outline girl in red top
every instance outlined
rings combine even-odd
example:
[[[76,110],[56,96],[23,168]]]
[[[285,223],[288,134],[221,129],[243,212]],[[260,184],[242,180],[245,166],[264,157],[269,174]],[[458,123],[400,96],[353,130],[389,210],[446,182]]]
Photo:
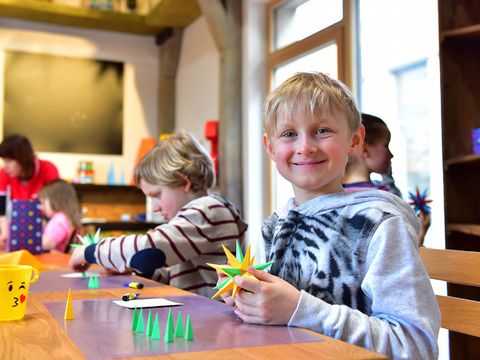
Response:
[[[37,199],[39,190],[46,184],[59,178],[59,174],[55,165],[48,161],[38,159],[35,155],[30,141],[25,136],[16,134],[6,137],[0,145],[0,156],[3,160],[3,169],[0,169],[0,194],[5,194],[8,187],[10,199],[15,200],[32,200]],[[2,247],[7,237],[7,224],[4,218],[0,223],[0,247]]]

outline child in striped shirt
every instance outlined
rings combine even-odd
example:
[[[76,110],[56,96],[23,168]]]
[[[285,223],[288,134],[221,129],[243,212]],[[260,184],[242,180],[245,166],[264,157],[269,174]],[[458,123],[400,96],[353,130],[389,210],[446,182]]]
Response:
[[[213,295],[217,277],[214,269],[208,267],[206,263],[217,263],[224,260],[224,255],[220,248],[221,243],[233,251],[237,240],[241,240],[247,227],[234,204],[217,195],[209,195],[208,190],[214,185],[215,179],[212,160],[198,142],[190,135],[185,132],[179,132],[153,148],[139,163],[135,170],[135,181],[145,194],[152,198],[153,210],[161,213],[167,222],[144,234],[104,238],[97,244],[75,249],[68,265],[77,271],[85,271],[91,263],[97,263],[106,268],[122,272],[128,269],[132,269],[144,276],[158,279],[158,274],[165,273],[163,267],[170,267],[167,281],[170,285],[209,297]]]

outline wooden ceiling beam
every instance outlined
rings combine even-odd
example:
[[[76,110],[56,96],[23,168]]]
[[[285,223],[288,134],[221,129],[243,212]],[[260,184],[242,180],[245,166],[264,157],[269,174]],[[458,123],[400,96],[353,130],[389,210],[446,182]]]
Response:
[[[160,0],[146,17],[146,24],[149,26],[176,27],[185,27],[198,18],[201,14],[200,8],[196,0]]]
[[[184,27],[201,15],[195,0],[161,0],[147,16],[109,11],[98,10],[81,7],[75,7],[35,0],[0,0],[0,17],[9,17],[59,25],[120,32],[144,35],[156,35],[162,32],[166,27]]]

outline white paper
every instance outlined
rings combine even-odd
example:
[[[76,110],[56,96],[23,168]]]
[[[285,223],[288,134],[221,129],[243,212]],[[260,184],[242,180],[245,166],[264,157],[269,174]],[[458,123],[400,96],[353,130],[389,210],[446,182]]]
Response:
[[[161,298],[150,298],[148,299],[138,299],[127,301],[120,300],[120,301],[115,300],[114,303],[120,306],[132,309],[135,308],[143,308],[160,307],[164,307],[184,305],[181,303],[173,302],[169,300]]]
[[[69,278],[84,278],[83,273],[79,272],[75,272],[71,273],[61,274],[62,277]],[[85,274],[85,278],[87,279],[91,276],[95,275],[100,277],[103,276],[98,273],[94,272],[86,272]]]

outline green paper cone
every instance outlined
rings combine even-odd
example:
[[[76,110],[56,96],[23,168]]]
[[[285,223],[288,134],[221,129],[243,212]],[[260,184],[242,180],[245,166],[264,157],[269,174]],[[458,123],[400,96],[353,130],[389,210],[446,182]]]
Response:
[[[236,257],[238,261],[242,262],[244,258],[239,241],[237,239],[236,244]]]
[[[159,322],[158,317],[158,312],[155,316],[155,319],[153,325],[151,336],[151,338],[155,340],[159,340],[160,338]]]
[[[180,310],[177,317],[177,320],[175,330],[175,337],[184,337],[183,322],[182,316]]]
[[[145,331],[144,326],[143,312],[143,308],[141,308],[140,311],[138,318],[137,325],[135,331],[135,332],[139,333],[143,333]]]
[[[147,318],[146,330],[146,334],[147,336],[151,336],[153,328],[153,324],[151,310],[149,310]]]
[[[259,270],[263,270],[274,264],[274,261],[269,261],[271,262],[268,262],[264,264],[254,266],[254,268]]]
[[[173,323],[172,312],[171,308],[170,308],[168,313],[166,326],[165,331],[164,340],[166,343],[173,342],[174,340],[174,327]]]
[[[97,275],[93,275],[89,277],[88,288],[91,289],[98,289],[98,280]]]
[[[226,278],[226,279],[216,286],[213,288],[218,290],[220,289],[224,286],[225,286],[226,283],[232,279],[229,277]]]
[[[187,315],[185,334],[184,339],[188,341],[190,341],[194,339],[194,335],[192,326],[190,318],[190,314]]]
[[[230,277],[234,277],[234,276],[242,274],[240,269],[232,268],[223,268],[223,269]]]
[[[136,331],[136,329],[138,321],[138,315],[137,308],[134,308],[134,311],[132,323],[132,331]]]

